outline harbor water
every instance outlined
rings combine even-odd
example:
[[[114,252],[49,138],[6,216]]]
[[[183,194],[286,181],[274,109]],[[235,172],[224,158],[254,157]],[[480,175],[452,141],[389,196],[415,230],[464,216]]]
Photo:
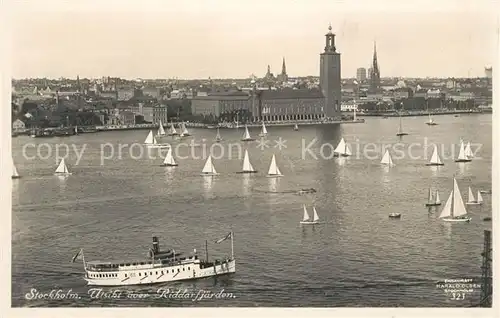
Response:
[[[220,175],[208,179],[199,175],[205,163],[203,158],[193,158],[188,148],[179,147],[179,152],[185,159],[175,158],[179,166],[174,168],[160,167],[162,158],[141,157],[125,148],[118,156],[118,144],[143,143],[148,131],[115,131],[45,139],[22,136],[13,139],[13,158],[21,178],[12,180],[12,305],[16,307],[203,306],[366,307],[370,306],[443,307],[471,306],[478,303],[480,290],[476,289],[461,300],[454,300],[435,284],[450,279],[469,278],[480,284],[483,231],[492,227],[482,219],[491,215],[491,194],[483,194],[484,202],[482,206],[467,206],[472,222],[449,224],[437,219],[442,208],[425,208],[429,187],[439,190],[443,204],[450,194],[455,175],[465,202],[469,185],[474,191],[491,189],[492,139],[491,114],[479,114],[458,117],[443,115],[435,118],[439,125],[427,126],[425,117],[405,117],[402,124],[408,136],[396,137],[400,118],[368,118],[364,124],[301,126],[297,132],[291,127],[268,127],[268,147],[260,150],[257,142],[245,143],[241,149],[248,149],[251,163],[258,173],[249,175],[237,174],[243,163],[234,146],[229,157],[228,144],[239,144],[245,129],[220,130],[224,140],[215,150],[219,155],[224,148],[225,156],[212,162]],[[83,247],[86,260],[121,260],[146,258],[153,234],[159,236],[161,249],[174,249],[189,255],[195,248],[200,258],[205,258],[205,239],[210,259],[222,258],[231,254],[230,242],[213,243],[230,232],[234,231],[235,274],[214,278],[149,286],[126,286],[120,290],[154,295],[158,289],[223,291],[234,294],[235,298],[202,300],[154,298],[90,298],[81,261],[71,262],[73,255]],[[399,144],[404,154],[414,144],[437,143],[442,151],[443,166],[438,168],[426,166],[432,152],[416,146],[412,149],[414,158],[392,156],[395,166],[388,169],[380,166],[381,149],[373,159],[361,153],[368,147]],[[68,144],[70,151],[66,163],[73,175],[62,178],[52,175],[57,165],[54,152],[45,159],[35,156],[37,148],[44,157],[58,144]],[[80,295],[80,299],[26,299],[32,289],[45,293],[54,289],[69,290]],[[480,148],[470,163],[455,163],[450,154],[457,156],[460,138],[471,142],[473,150]],[[329,158],[330,145],[336,146],[342,136],[350,144],[353,155],[348,159]],[[323,223],[313,226],[300,226],[303,203],[311,212],[314,205]],[[189,129],[196,141],[212,144],[217,130]],[[273,153],[284,177],[265,178]],[[317,193],[299,195],[291,192],[303,188],[315,188]],[[106,143],[106,157],[113,158],[101,161],[101,148]],[[388,219],[392,212],[402,213],[401,220]],[[251,137],[258,138],[259,128],[250,128]],[[72,149],[84,150],[80,162]],[[281,137],[287,147],[279,149],[276,141]],[[196,156],[201,157],[203,146],[195,148]],[[23,156],[23,146],[28,155],[37,158],[29,159]],[[166,136],[161,141],[179,143]]]

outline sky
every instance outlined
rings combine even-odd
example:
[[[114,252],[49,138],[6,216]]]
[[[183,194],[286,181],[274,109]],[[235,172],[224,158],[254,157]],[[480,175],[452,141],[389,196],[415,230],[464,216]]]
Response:
[[[355,77],[357,67],[371,67],[374,41],[377,45],[378,61],[382,77],[467,77],[484,76],[485,65],[495,65],[498,58],[498,5],[496,1],[480,0],[424,0],[414,1],[380,0],[266,0],[202,0],[178,1],[164,0],[116,1],[72,0],[16,1],[10,0],[8,17],[11,73],[14,78],[45,77],[93,78],[104,76],[128,78],[246,78],[253,74],[261,78],[266,73],[268,63],[274,75],[280,72],[284,56],[289,76],[319,76],[319,55],[324,48],[328,24],[332,25],[337,49],[342,55],[342,78]]]

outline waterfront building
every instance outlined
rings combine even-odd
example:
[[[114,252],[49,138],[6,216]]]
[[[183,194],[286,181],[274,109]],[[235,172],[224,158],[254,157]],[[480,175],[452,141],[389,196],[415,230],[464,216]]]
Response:
[[[135,125],[135,115],[133,112],[126,110],[124,111],[120,111],[119,116],[118,114],[119,122],[122,125]]]
[[[320,54],[320,88],[325,100],[324,113],[325,117],[332,118],[337,118],[340,116],[341,98],[341,66],[340,53],[337,52],[335,44],[335,36],[332,32],[331,24],[328,29],[329,30],[325,37],[326,44],[325,45],[324,52]]]
[[[26,129],[25,128],[25,123],[19,119],[16,119],[12,124],[12,128],[14,131],[18,131]]]
[[[250,103],[250,96],[248,93],[241,91],[230,91],[228,92],[215,92],[205,95],[200,95],[193,97],[191,106],[193,114],[219,117],[225,114],[241,112],[248,112]]]
[[[367,72],[366,68],[361,68],[363,67],[359,68],[358,67],[356,74],[356,78],[358,82],[358,83],[362,83],[366,81],[367,77]]]
[[[165,105],[156,105],[152,107],[152,123],[155,124],[159,124],[161,120],[162,123],[167,123],[168,121],[167,110],[167,106]]]

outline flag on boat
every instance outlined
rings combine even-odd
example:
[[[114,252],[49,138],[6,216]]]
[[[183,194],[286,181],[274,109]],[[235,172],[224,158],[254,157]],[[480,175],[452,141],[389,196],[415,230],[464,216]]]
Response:
[[[73,263],[77,260],[78,260],[82,259],[82,249],[80,249],[80,250],[72,259],[72,263]]]
[[[232,232],[229,232],[225,237],[220,239],[215,242],[216,243],[220,243],[226,240],[231,238],[232,236]]]

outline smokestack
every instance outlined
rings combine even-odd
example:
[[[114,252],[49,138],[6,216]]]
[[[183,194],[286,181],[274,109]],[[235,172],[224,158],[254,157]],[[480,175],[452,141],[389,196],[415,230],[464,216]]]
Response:
[[[154,236],[153,237],[153,252],[156,254],[160,253],[159,252],[159,244],[158,237]]]

